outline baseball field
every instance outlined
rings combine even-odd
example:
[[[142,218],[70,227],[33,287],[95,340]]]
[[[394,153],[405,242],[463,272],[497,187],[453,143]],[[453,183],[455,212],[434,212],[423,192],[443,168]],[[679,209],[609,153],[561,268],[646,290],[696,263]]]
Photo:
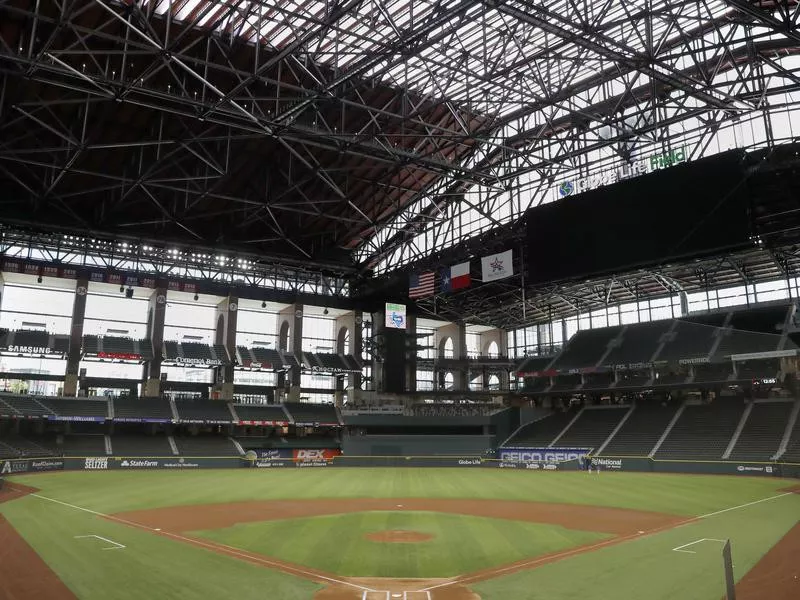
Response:
[[[738,600],[787,600],[800,598],[800,488],[796,481],[771,478],[623,473],[539,472],[485,469],[385,468],[275,470],[61,472],[11,477],[0,497],[0,597],[18,600],[76,598],[91,600],[159,598],[194,599],[221,598],[295,600],[615,600],[720,600],[725,591],[721,552],[724,540],[731,540]]]

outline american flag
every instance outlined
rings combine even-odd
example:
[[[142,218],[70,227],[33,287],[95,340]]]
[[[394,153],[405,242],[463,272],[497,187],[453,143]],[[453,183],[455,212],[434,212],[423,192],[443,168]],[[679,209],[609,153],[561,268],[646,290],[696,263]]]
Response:
[[[433,295],[434,291],[434,285],[435,277],[434,272],[413,273],[410,277],[409,286],[409,298],[413,299],[417,298],[421,298]]]

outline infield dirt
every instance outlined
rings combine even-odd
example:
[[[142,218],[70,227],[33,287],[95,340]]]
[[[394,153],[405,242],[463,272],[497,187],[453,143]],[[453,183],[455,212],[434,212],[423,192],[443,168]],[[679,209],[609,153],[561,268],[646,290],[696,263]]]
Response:
[[[23,600],[43,599],[52,600],[75,600],[75,596],[1,514],[0,516],[0,599]]]
[[[736,587],[737,600],[797,600],[800,596],[800,521],[774,546],[765,555],[739,582]]]
[[[422,543],[431,540],[434,536],[430,534],[421,532],[405,530],[386,530],[384,531],[372,532],[365,535],[365,539],[373,542],[382,543],[398,543],[405,544]]]

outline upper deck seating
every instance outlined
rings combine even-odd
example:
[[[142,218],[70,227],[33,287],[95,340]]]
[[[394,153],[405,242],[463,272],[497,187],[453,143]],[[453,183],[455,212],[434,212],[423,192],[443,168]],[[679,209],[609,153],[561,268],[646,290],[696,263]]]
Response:
[[[13,395],[2,395],[0,398],[4,404],[8,406],[13,416],[38,417],[55,414],[53,410],[41,402],[39,398],[33,396]]]
[[[517,369],[517,373],[524,374],[544,371],[553,361],[553,356],[546,357],[532,356],[524,358]]]
[[[160,398],[118,398],[114,400],[115,420],[127,420],[125,419],[137,420],[146,419],[173,420],[173,414],[168,400]]]
[[[583,330],[579,331],[572,337],[563,351],[558,357],[553,368],[560,370],[564,370],[593,367],[598,363],[607,349],[609,342],[618,336],[621,326]]]
[[[235,404],[234,408],[241,421],[267,421],[288,422],[289,418],[283,409],[281,405],[251,405]]]
[[[97,399],[44,397],[39,399],[39,402],[44,405],[57,415],[68,417],[91,417],[106,418],[108,415],[108,401],[104,399]]]
[[[214,422],[228,423],[233,421],[233,417],[229,409],[228,403],[218,400],[209,400],[198,399],[194,400],[176,400],[175,403],[180,421],[187,421]]]
[[[669,335],[667,341],[657,356],[656,360],[661,361],[677,362],[684,360],[703,358],[708,356],[713,346],[719,331],[718,328],[682,320],[679,320],[675,328]]]
[[[603,364],[609,366],[642,363],[650,362],[661,341],[662,337],[673,325],[673,320],[664,320],[645,323],[633,324],[626,327],[619,345],[611,349],[607,356],[603,359]]]
[[[339,423],[335,408],[332,404],[302,403],[285,403],[285,407],[296,423],[338,424]]]

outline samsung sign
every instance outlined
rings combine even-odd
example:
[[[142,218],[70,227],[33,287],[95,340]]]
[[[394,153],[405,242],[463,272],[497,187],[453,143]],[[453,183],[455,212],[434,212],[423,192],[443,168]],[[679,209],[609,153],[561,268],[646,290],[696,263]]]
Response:
[[[499,448],[497,459],[505,462],[520,463],[532,462],[547,463],[555,463],[574,460],[587,455],[590,449],[582,448]]]

